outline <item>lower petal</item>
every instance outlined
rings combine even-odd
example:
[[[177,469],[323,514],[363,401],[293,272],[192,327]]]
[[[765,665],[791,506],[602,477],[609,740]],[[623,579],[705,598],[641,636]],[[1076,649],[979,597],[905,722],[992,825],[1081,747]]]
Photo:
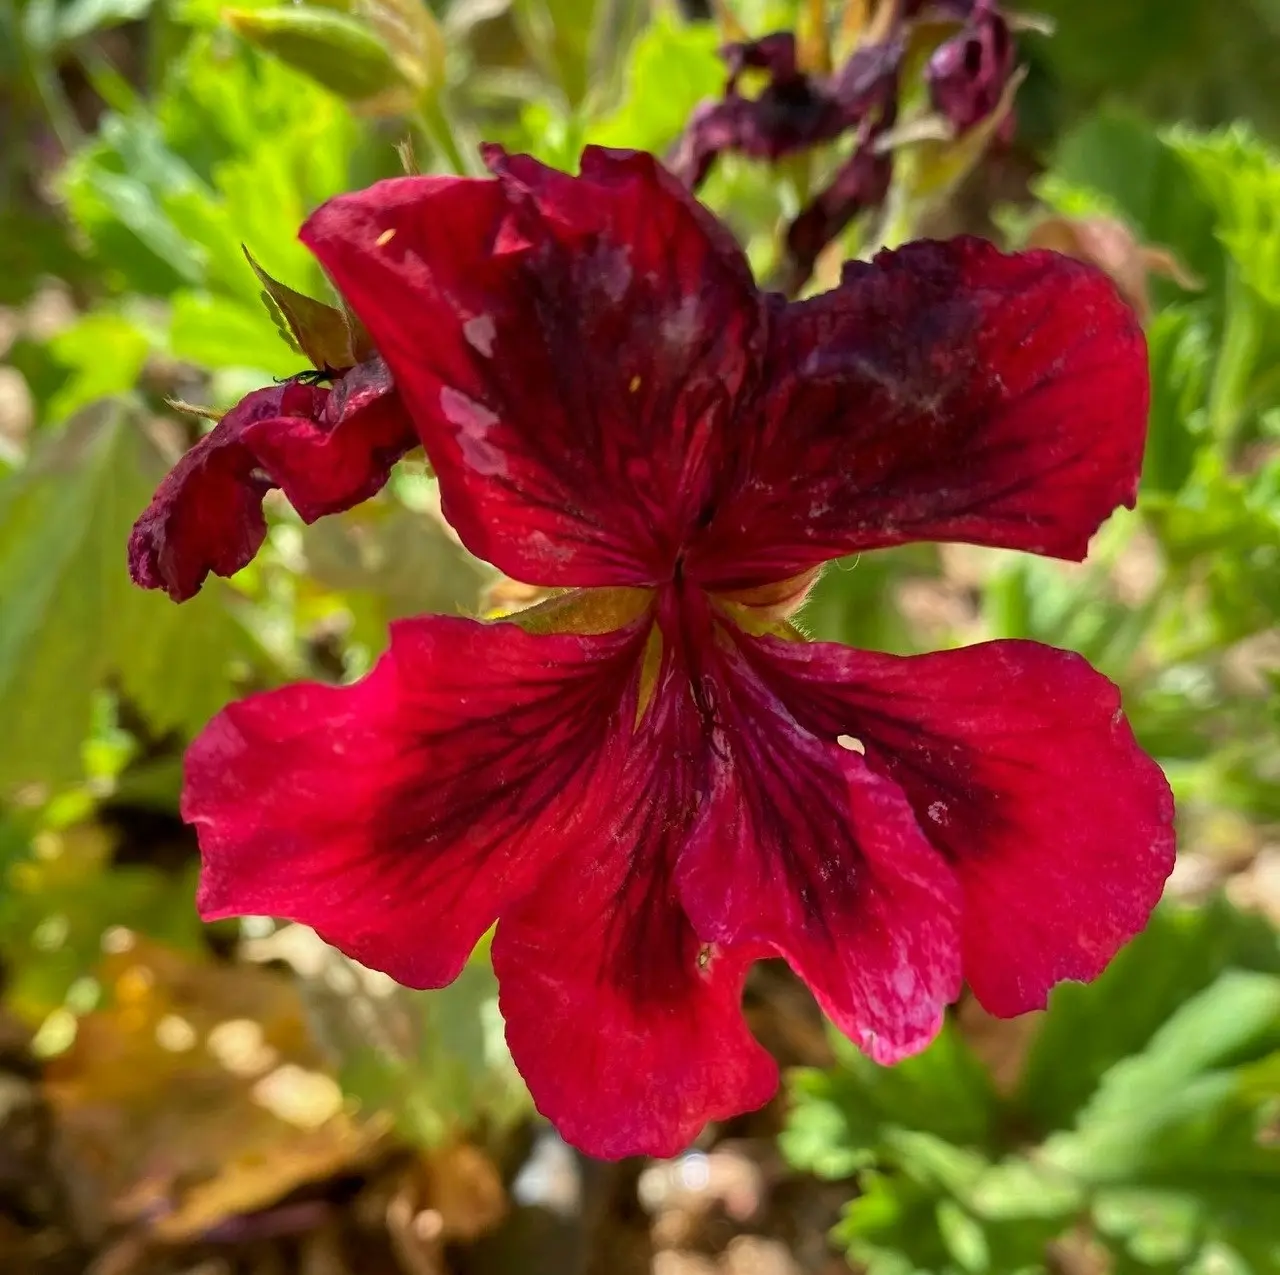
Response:
[[[597,636],[533,636],[512,625],[432,617],[394,624],[390,649],[367,678],[349,688],[302,684],[252,697],[221,712],[188,751],[182,814],[198,830],[203,862],[198,904],[205,919],[261,913],[308,923],[346,953],[410,986],[440,986],[452,980],[504,904],[525,894],[561,852],[575,844],[612,801],[612,738],[629,719],[624,700],[638,678],[643,627]]]
[[[758,1108],[776,1092],[777,1065],[748,1032],[739,1003],[751,953],[704,946],[680,909],[671,871],[696,809],[696,740],[688,736],[692,704],[678,696],[670,668],[644,717],[619,785],[607,795],[613,815],[608,827],[563,858],[554,876],[500,922],[492,950],[511,1052],[538,1106],[567,1140],[588,1153],[608,1160],[636,1154],[671,1156],[685,1148],[708,1122]]]
[[[1049,990],[1063,979],[1092,980],[1120,948],[1144,927],[1174,861],[1173,800],[1160,768],[1137,744],[1120,708],[1119,690],[1075,654],[1026,641],[1001,641],[907,659],[824,644],[804,645],[764,639],[750,643],[749,656],[757,672],[789,705],[807,729],[830,736],[845,732],[861,741],[869,767],[902,791],[930,841],[950,862],[963,890],[963,974],[986,1009],[1004,1017],[1044,1007]]]
[[[814,992],[827,1016],[871,1057],[888,1064],[924,1047],[937,1033],[945,1006],[959,994],[958,890],[951,869],[924,838],[909,806],[895,786],[871,771],[860,756],[807,731],[737,655],[725,653],[719,671],[718,740],[711,799],[681,859],[678,874],[681,901],[701,937],[710,942],[766,949],[784,956]]]

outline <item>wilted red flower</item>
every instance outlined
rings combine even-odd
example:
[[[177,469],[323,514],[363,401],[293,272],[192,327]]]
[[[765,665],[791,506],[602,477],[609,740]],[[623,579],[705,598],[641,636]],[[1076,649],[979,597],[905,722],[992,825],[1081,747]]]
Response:
[[[892,178],[892,156],[874,145],[875,130],[868,130],[867,137],[859,142],[850,158],[839,168],[829,184],[789,225],[786,232],[787,272],[782,282],[783,289],[790,294],[798,292],[811,275],[821,252],[857,215],[882,203],[888,192]]]
[[[771,162],[854,133],[854,148],[828,183],[787,227],[785,276],[789,292],[797,292],[809,278],[819,253],[858,215],[884,203],[893,175],[894,128],[899,122],[902,71],[915,64],[910,52],[923,44],[933,49],[923,72],[934,124],[954,141],[988,120],[997,138],[1008,141],[1016,125],[1006,97],[1015,85],[1016,51],[1009,24],[994,0],[937,0],[902,4],[887,0],[857,47],[835,74],[821,75],[801,68],[795,35],[779,31],[755,41],[728,44],[721,52],[729,71],[723,97],[698,106],[671,156],[672,170],[693,190],[700,188],[720,154],[736,153]],[[767,84],[756,98],[743,95],[739,84],[747,68],[767,72]]]
[[[233,704],[212,722],[188,753],[183,811],[201,837],[203,915],[270,914],[304,921],[352,956],[418,988],[450,982],[488,927],[510,1047],[539,1107],[573,1143],[598,1156],[676,1153],[707,1122],[761,1105],[776,1089],[776,1065],[747,1031],[738,1004],[748,966],[760,956],[785,956],[836,1024],[874,1058],[889,1063],[927,1044],[965,979],[988,1010],[1007,1016],[1040,1006],[1058,980],[1092,978],[1145,922],[1172,862],[1171,797],[1159,769],[1135,744],[1114,686],[1076,655],[1018,640],[906,659],[806,641],[785,621],[827,558],[920,539],[957,540],[1078,559],[1107,513],[1134,498],[1148,405],[1144,342],[1132,313],[1100,272],[1049,252],[1007,256],[979,239],[918,243],[849,268],[839,289],[798,304],[758,292],[738,244],[650,155],[588,149],[578,178],[490,150],[496,181],[426,176],[387,181],[325,204],[302,233],[385,357],[438,476],[444,511],[468,547],[516,579],[570,591],[505,623],[432,616],[399,622],[374,672],[353,686],[296,685]]]
[[[392,465],[419,442],[380,357],[334,374],[331,389],[305,376],[250,393],[219,420],[215,427],[181,458],[134,527],[129,544],[129,569],[135,582],[147,588],[163,588],[176,602],[192,598],[210,572],[227,577],[243,568],[258,552],[267,533],[262,501],[269,490],[280,488],[306,523],[353,506],[373,496],[386,482]]]
[[[728,44],[720,51],[729,73],[722,100],[705,102],[696,109],[671,158],[671,169],[692,189],[698,189],[721,153],[738,153],[770,162],[836,139],[887,107],[896,91],[898,65],[904,46],[898,37],[857,50],[837,75],[824,77],[805,72],[799,67],[796,37],[791,32],[776,32],[756,40]],[[740,90],[742,75],[749,69],[767,72],[768,81],[757,97],[746,97]]]
[[[993,0],[976,0],[968,9],[964,29],[941,44],[933,53],[926,68],[925,78],[933,108],[946,118],[957,133],[962,133],[996,113],[1016,65],[1016,52],[1009,24]],[[1015,122],[1011,113],[1001,124],[1006,141],[1011,134]]]

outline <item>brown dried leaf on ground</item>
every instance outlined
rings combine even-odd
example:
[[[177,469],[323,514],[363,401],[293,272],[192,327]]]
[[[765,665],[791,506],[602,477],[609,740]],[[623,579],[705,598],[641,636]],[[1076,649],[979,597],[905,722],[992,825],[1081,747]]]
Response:
[[[74,1045],[47,1067],[47,1090],[60,1136],[82,1196],[78,1203],[90,1231],[133,1225],[159,1241],[180,1241],[206,1234],[227,1219],[265,1207],[300,1186],[368,1163],[380,1138],[377,1128],[350,1118],[340,1090],[311,1043],[292,982],[266,970],[206,964],[135,937],[123,949],[107,955],[97,973],[106,997],[105,1007],[81,1019]]]

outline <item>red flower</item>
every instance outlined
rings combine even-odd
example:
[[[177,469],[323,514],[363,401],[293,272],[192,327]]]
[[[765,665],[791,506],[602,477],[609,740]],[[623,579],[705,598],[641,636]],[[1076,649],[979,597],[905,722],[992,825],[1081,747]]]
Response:
[[[599,1156],[676,1153],[708,1121],[761,1105],[776,1088],[776,1066],[745,1028],[738,1003],[748,965],[763,955],[785,956],[842,1030],[884,1063],[925,1046],[964,981],[998,1015],[1038,1008],[1058,980],[1092,978],[1145,922],[1172,864],[1171,797],[1158,767],[1135,744],[1114,686],[1075,655],[1015,640],[907,659],[803,641],[784,621],[827,558],[916,539],[962,540],[1078,559],[1106,514],[1134,497],[1148,403],[1144,342],[1132,313],[1099,271],[1045,251],[1009,257],[977,239],[915,244],[849,269],[839,289],[799,304],[760,294],[730,234],[648,155],[587,150],[579,178],[491,150],[495,180],[405,177],[329,202],[302,232],[381,350],[438,475],[444,509],[468,547],[515,578],[573,590],[504,624],[433,616],[399,622],[375,671],[352,687],[297,685],[234,704],[213,721],[188,754],[184,815],[197,826],[205,860],[199,905],[207,918],[259,912],[305,921],[349,954],[415,987],[447,984],[489,926],[510,1048],[540,1108],[570,1141]]]
[[[198,591],[209,572],[229,577],[254,558],[267,533],[262,499],[272,488],[280,488],[307,523],[367,500],[386,483],[391,466],[418,441],[383,362],[377,357],[335,375],[332,390],[301,378],[248,394],[181,458],[134,527],[129,544],[129,566],[133,581],[145,588],[162,588],[176,601],[186,601]]]

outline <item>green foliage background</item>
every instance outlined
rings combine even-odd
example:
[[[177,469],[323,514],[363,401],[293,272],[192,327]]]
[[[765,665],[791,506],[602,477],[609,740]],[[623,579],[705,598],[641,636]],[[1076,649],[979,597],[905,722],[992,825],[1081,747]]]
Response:
[[[383,500],[309,530],[279,506],[265,554],[233,582],[215,581],[183,608],[130,587],[123,562],[128,528],[190,430],[163,406],[166,395],[220,405],[300,366],[265,312],[241,243],[275,276],[317,296],[326,286],[294,232],[324,197],[400,170],[394,143],[409,134],[424,167],[467,165],[482,135],[570,168],[585,140],[665,151],[697,102],[721,89],[716,31],[665,6],[606,0],[456,0],[427,18],[415,0],[347,0],[321,10],[245,5],[232,28],[214,0],[0,0],[0,105],[6,137],[0,181],[0,303],[10,320],[0,359],[20,377],[31,419],[0,434],[0,939],[8,1007],[37,1030],[37,1048],[56,1055],[106,994],[93,975],[103,932],[123,926],[195,953],[208,949],[191,910],[192,865],[125,864],[117,849],[76,859],[65,850],[70,829],[114,827],[121,811],[175,812],[182,744],[229,697],[296,676],[356,677],[381,647],[387,619],[417,611],[475,610],[491,577],[452,542],[433,513],[431,480],[410,466]],[[1022,147],[1037,169],[1028,200],[1000,204],[994,218],[1015,246],[1043,211],[1116,217],[1199,276],[1199,291],[1153,280],[1151,433],[1139,507],[1110,521],[1081,569],[1016,555],[909,548],[840,564],[825,576],[804,618],[818,636],[905,652],[996,636],[1029,637],[1078,650],[1121,685],[1138,737],[1163,763],[1177,794],[1187,889],[1095,985],[1058,991],[1011,1083],[997,1085],[956,1021],[926,1054],[886,1072],[837,1040],[833,1067],[795,1073],[782,1149],[793,1167],[847,1184],[849,1204],[832,1243],[874,1274],[1062,1271],[1062,1243],[1101,1243],[1115,1272],[1280,1272],[1280,954],[1273,925],[1218,896],[1217,885],[1275,857],[1280,836],[1280,278],[1280,7],[1275,0],[1041,0],[1057,33],[1022,37],[1031,74],[1020,98]],[[410,1139],[524,1112],[481,1024],[496,1012],[484,953],[460,990],[414,1000],[412,1061],[348,1043],[342,1079],[367,1106],[392,1110]],[[780,217],[796,211],[801,178],[729,161],[706,191],[767,273]],[[785,0],[745,0],[734,12],[755,33],[796,22]]]

